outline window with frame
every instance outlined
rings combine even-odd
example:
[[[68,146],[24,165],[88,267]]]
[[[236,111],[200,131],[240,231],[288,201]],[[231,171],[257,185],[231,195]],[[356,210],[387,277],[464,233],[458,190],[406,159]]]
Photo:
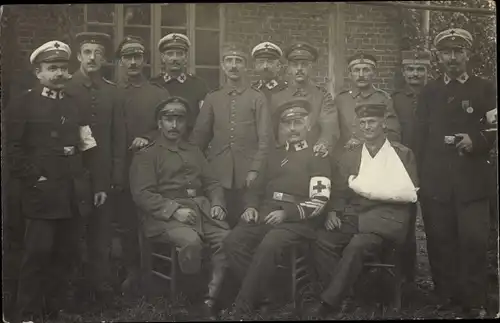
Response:
[[[218,87],[222,78],[220,71],[220,50],[224,35],[223,4],[209,3],[188,4],[180,3],[132,4],[86,4],[84,11],[85,31],[107,32],[112,38],[113,47],[107,56],[107,62],[103,68],[103,75],[111,80],[117,81],[123,74],[115,60],[115,51],[121,40],[128,35],[139,36],[144,39],[147,48],[145,74],[148,78],[162,72],[162,63],[160,54],[157,48],[157,44],[162,37],[172,32],[181,33],[187,35],[191,42],[188,64],[188,72],[195,74],[204,80],[210,88]]]

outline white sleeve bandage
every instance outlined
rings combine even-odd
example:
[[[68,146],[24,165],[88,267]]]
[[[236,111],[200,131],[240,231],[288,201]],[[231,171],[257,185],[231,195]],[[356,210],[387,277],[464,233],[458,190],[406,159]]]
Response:
[[[309,199],[299,204],[299,209],[301,218],[312,217],[319,215],[330,198],[331,186],[331,182],[329,178],[321,176],[315,176],[310,179],[309,192]]]
[[[79,148],[81,151],[85,151],[92,148],[97,146],[96,140],[95,139],[92,134],[92,132],[89,126],[87,125],[85,126],[80,126],[79,130],[80,136],[80,143]]]

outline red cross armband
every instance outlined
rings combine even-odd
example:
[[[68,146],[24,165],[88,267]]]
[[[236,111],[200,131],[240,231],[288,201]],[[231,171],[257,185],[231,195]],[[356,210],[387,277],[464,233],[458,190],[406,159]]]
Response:
[[[315,176],[310,179],[309,190],[309,199],[305,201],[298,204],[299,214],[301,219],[311,218],[316,216],[320,214],[324,208],[328,201],[330,197],[331,187],[331,182],[329,178],[322,176]]]

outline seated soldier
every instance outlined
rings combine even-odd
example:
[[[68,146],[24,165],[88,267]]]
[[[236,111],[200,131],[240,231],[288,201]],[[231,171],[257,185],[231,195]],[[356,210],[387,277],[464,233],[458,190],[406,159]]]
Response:
[[[183,98],[171,97],[158,105],[155,112],[160,134],[155,142],[137,152],[133,160],[130,171],[130,183],[132,196],[141,213],[141,221],[145,236],[153,242],[170,242],[179,247],[179,265],[182,273],[193,274],[200,270],[203,241],[207,242],[214,251],[212,259],[212,274],[208,289],[208,295],[203,306],[204,313],[213,318],[215,305],[226,270],[226,258],[221,249],[221,242],[229,231],[225,221],[226,213],[222,187],[214,177],[204,156],[198,147],[182,139],[186,129],[186,119],[188,104]]]
[[[258,297],[263,299],[268,291],[266,289],[280,261],[280,257],[285,247],[298,243],[306,243],[315,238],[315,231],[323,222],[320,215],[330,196],[330,178],[331,168],[328,159],[314,156],[313,145],[305,140],[309,126],[310,103],[303,98],[297,98],[281,105],[277,111],[279,124],[277,128],[283,144],[272,149],[264,172],[260,174],[245,194],[245,209],[239,223],[225,239],[223,245],[228,261],[229,267],[243,283],[236,299],[233,315],[237,320],[252,310]]]
[[[404,241],[408,230],[410,215],[410,204],[416,202],[417,180],[415,159],[411,150],[396,142],[392,142],[387,139],[384,131],[385,125],[386,106],[381,104],[364,104],[355,108],[361,133],[364,139],[364,144],[344,153],[338,162],[337,177],[333,178],[336,184],[333,190],[330,209],[324,227],[317,232],[317,240],[311,245],[315,266],[321,283],[325,286],[318,302],[306,309],[305,314],[308,318],[323,318],[339,309],[345,295],[351,288],[362,271],[364,260],[381,250],[382,243],[387,240],[396,246]],[[400,195],[403,191],[408,193],[404,196]]]

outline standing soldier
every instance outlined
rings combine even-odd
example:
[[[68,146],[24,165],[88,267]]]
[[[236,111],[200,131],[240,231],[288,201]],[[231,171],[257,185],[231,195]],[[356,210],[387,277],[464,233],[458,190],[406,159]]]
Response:
[[[223,190],[213,173],[199,148],[183,139],[187,124],[188,102],[178,97],[171,97],[157,106],[156,113],[157,123],[161,133],[155,142],[144,148],[135,155],[130,171],[130,184],[133,197],[141,211],[142,228],[146,237],[152,241],[174,243],[179,249],[179,264],[182,272],[188,274],[198,273],[200,269],[203,242],[207,242],[214,252],[212,256],[212,273],[208,288],[208,294],[203,307],[203,314],[212,319],[216,319],[216,304],[221,288],[227,266],[226,259],[221,247],[222,241],[230,230],[225,220],[226,216]]]
[[[429,258],[437,297],[441,305],[450,305],[455,302],[462,307],[466,316],[477,317],[484,317],[487,287],[487,251],[489,226],[488,155],[490,144],[482,132],[485,126],[480,120],[496,105],[496,93],[492,83],[467,73],[467,65],[473,40],[470,33],[462,29],[453,28],[440,32],[434,40],[438,58],[442,67],[443,75],[425,86],[420,94],[417,106],[417,141],[416,150],[421,182],[421,204],[426,233]]]
[[[26,229],[24,239],[24,253],[20,270],[17,305],[19,320],[39,320],[43,314],[55,314],[67,299],[69,287],[68,282],[75,259],[77,245],[79,217],[88,215],[91,209],[92,199],[90,181],[83,165],[82,153],[87,154],[96,149],[96,142],[75,98],[64,92],[67,79],[69,79],[68,64],[71,53],[69,46],[59,41],[49,41],[38,48],[30,55],[30,61],[34,68],[39,84],[13,101],[7,111],[7,155],[13,176],[19,179],[22,187],[22,212],[26,220]],[[105,196],[103,183],[98,179],[93,182],[95,194],[94,199],[95,205],[102,204]],[[95,168],[98,161],[93,154],[88,156]]]
[[[338,108],[339,114],[340,139],[335,149],[335,155],[340,156],[344,149],[350,149],[361,144],[362,140],[356,123],[358,123],[355,112],[355,106],[363,104],[382,104],[387,106],[387,111],[386,128],[388,139],[392,141],[400,141],[400,126],[395,113],[392,100],[389,94],[382,90],[375,88],[373,84],[373,79],[375,75],[376,59],[371,55],[363,53],[357,53],[348,59],[348,66],[349,76],[354,88],[341,91],[335,98],[335,106]]]
[[[262,42],[254,47],[251,54],[254,59],[254,64],[255,70],[260,79],[252,84],[253,87],[263,92],[268,100],[269,104],[272,94],[282,91],[287,87],[287,82],[278,78],[277,77],[281,67],[280,62],[282,55],[282,51],[280,47],[273,43],[269,42]]]
[[[401,126],[401,143],[414,151],[415,146],[415,137],[416,117],[415,113],[417,102],[417,98],[421,90],[427,81],[428,69],[430,66],[431,53],[428,51],[402,51],[402,71],[405,81],[404,87],[394,92],[392,98],[394,104],[394,108]],[[415,232],[415,227],[417,211],[417,204],[412,204],[410,224],[404,255],[404,259],[402,263],[406,282],[414,282],[417,251]]]
[[[152,83],[160,86],[168,90],[171,95],[181,97],[187,100],[189,104],[188,127],[186,137],[190,134],[194,126],[204,99],[208,92],[207,86],[201,78],[186,72],[188,57],[188,52],[191,45],[190,41],[186,35],[176,33],[172,33],[163,37],[158,43],[158,49],[161,54],[161,58],[165,68],[165,74],[157,76],[151,79]]]
[[[247,55],[242,49],[232,45],[225,48],[223,52],[221,66],[227,77],[227,83],[221,88],[208,94],[196,123],[192,136],[193,140],[204,152],[210,142],[212,144],[208,152],[208,158],[218,178],[225,190],[225,195],[228,202],[228,222],[232,227],[236,224],[242,212],[242,197],[244,188],[248,188],[258,175],[266,160],[269,144],[272,138],[270,120],[264,94],[250,86],[246,80],[248,59]]]
[[[114,179],[116,190],[115,218],[121,227],[121,238],[124,252],[125,264],[127,271],[127,277],[122,285],[122,291],[130,291],[133,283],[137,282],[138,275],[139,255],[137,227],[137,216],[130,192],[128,180],[128,174],[134,152],[150,143],[156,137],[158,126],[155,120],[155,107],[170,96],[166,89],[150,83],[143,74],[143,69],[145,61],[144,57],[146,50],[143,40],[139,37],[126,36],[119,45],[116,55],[119,59],[119,63],[126,75],[118,84],[119,97],[124,102],[117,107],[118,111],[115,115],[114,125],[117,132],[115,138],[124,138],[126,139],[115,144],[121,143],[125,145],[114,149],[119,149],[124,158],[117,158],[124,163],[117,165],[114,174],[119,177]]]
[[[80,68],[68,83],[67,92],[74,96],[85,110],[89,117],[90,125],[97,142],[100,159],[100,165],[99,174],[91,173],[92,180],[96,180],[98,176],[103,176],[99,179],[105,183],[105,192],[109,193],[111,187],[113,155],[116,151],[113,147],[120,147],[120,138],[112,138],[113,114],[116,110],[114,105],[117,105],[116,86],[101,75],[101,68],[105,61],[105,49],[109,46],[110,36],[102,33],[86,32],[75,35],[79,50],[77,56],[80,63]],[[106,194],[102,204],[95,208],[82,227],[85,231],[85,240],[87,248],[88,266],[84,271],[89,283],[84,285],[95,297],[110,296],[112,291],[111,286],[107,280],[111,277],[109,264],[111,223],[112,212],[110,203],[104,203],[106,199]]]
[[[289,64],[288,69],[294,81],[286,89],[272,96],[271,106],[273,122],[274,126],[278,124],[277,119],[279,118],[274,111],[285,102],[287,102],[296,97],[302,97],[311,102],[311,112],[309,118],[309,123],[311,127],[310,140],[314,144],[313,148],[314,152],[324,157],[331,151],[339,137],[339,131],[337,117],[337,110],[333,103],[332,97],[325,88],[314,84],[309,80],[312,72],[312,64],[318,59],[318,50],[309,44],[304,42],[295,42],[285,50],[285,56]],[[278,131],[277,141],[282,142]]]

